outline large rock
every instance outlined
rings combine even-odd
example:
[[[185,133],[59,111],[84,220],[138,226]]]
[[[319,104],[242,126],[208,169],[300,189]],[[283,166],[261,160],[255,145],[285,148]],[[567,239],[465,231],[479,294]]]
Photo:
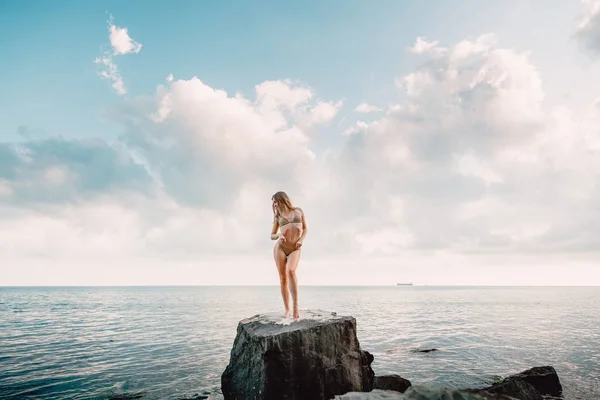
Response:
[[[557,374],[554,368],[550,366],[545,366],[541,367],[534,367],[528,370],[507,377],[490,387],[483,389],[470,389],[469,391],[476,393],[482,391],[508,395],[518,400],[541,400],[548,397],[558,398],[562,398],[562,388]]]
[[[407,388],[411,386],[411,382],[407,379],[403,378],[396,374],[391,374],[393,375],[375,376],[374,381],[373,388],[375,389],[396,391],[401,393],[405,392]]]
[[[410,386],[403,394],[395,391],[382,390],[376,389],[368,393],[352,392],[336,396],[335,400],[447,400],[515,400],[514,398],[499,394],[493,394],[482,391],[476,393],[457,389],[445,388],[430,388],[422,386]]]
[[[543,366],[541,367],[535,367],[517,374],[507,377],[505,381],[513,379],[522,379],[533,386],[542,396],[562,397],[562,386],[555,370],[552,366]]]
[[[543,400],[542,395],[530,384],[524,380],[519,378],[513,378],[511,379],[507,379],[490,387],[484,390],[490,393],[495,393],[507,395],[513,397],[518,400]]]
[[[223,396],[227,400],[287,399],[292,400],[319,399],[331,399],[336,395],[354,391],[361,392],[372,390],[374,373],[371,367],[373,356],[360,348],[356,333],[356,319],[350,316],[338,316],[334,313],[317,310],[302,310],[300,314],[300,320],[283,319],[277,314],[259,314],[239,322],[229,362],[221,378]]]

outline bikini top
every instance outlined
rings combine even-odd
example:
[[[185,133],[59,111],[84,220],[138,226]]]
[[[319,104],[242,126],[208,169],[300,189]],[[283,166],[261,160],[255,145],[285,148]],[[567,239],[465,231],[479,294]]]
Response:
[[[302,221],[300,213],[303,211],[298,207],[297,206],[294,210],[294,216],[292,220],[288,220],[288,219],[280,215],[279,216],[278,223],[280,227],[288,224],[289,223],[301,223]]]

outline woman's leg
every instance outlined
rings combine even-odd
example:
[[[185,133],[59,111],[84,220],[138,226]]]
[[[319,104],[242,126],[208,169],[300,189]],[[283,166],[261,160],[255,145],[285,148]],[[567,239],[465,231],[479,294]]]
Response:
[[[286,268],[286,256],[280,244],[278,242],[274,247],[274,257],[280,279],[281,293],[283,299],[285,310],[283,317],[286,318],[289,316],[289,301],[288,278]]]
[[[290,287],[290,291],[292,296],[293,306],[293,316],[296,320],[299,318],[298,299],[298,284],[296,274],[296,270],[300,259],[301,249],[297,249],[290,253],[287,259],[287,274]]]

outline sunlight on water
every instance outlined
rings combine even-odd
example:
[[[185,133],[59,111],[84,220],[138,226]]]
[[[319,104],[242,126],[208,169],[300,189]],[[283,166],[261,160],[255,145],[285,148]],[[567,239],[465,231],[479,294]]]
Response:
[[[13,399],[105,399],[122,397],[150,399],[220,398],[220,376],[227,364],[238,321],[260,312],[278,311],[282,307],[278,287],[130,287],[126,288],[0,288],[0,398]],[[377,374],[397,373],[417,384],[481,387],[503,376],[536,366],[551,365],[556,368],[564,388],[566,399],[600,399],[600,288],[526,288],[352,287],[301,287],[301,308],[318,308],[354,316],[357,320],[360,346],[375,356],[373,368]],[[437,347],[437,352],[421,353],[411,350]]]

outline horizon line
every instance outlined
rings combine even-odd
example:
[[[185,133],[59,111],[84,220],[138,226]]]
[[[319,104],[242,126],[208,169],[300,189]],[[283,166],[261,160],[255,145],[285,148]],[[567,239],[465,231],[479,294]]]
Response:
[[[369,285],[359,284],[300,284],[299,287],[397,287],[401,288],[420,287],[600,287],[600,285],[579,285],[575,284],[555,285],[550,284],[538,285],[524,284],[502,285],[478,284],[404,284],[400,285],[394,284],[383,284],[379,285],[373,284]],[[89,285],[0,285],[0,288],[62,288],[71,287],[75,288],[94,287],[184,287],[279,287],[279,284],[258,284],[254,285],[250,284],[169,284],[165,285],[155,284],[93,284]]]

